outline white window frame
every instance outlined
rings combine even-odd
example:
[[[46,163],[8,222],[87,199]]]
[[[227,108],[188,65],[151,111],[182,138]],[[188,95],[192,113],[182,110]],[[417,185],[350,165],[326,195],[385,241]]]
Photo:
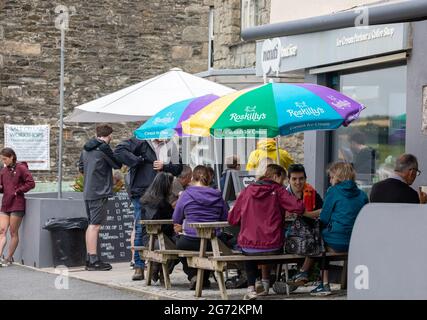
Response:
[[[259,0],[241,0],[241,30],[252,27],[259,25],[260,16],[259,7]]]

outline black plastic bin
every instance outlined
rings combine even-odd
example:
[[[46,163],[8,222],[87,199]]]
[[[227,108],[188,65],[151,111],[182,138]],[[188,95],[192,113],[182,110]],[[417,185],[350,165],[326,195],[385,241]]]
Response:
[[[62,265],[69,267],[83,266],[86,262],[86,254],[85,231],[88,226],[88,222],[86,218],[64,218],[60,219],[52,218],[47,221],[43,229],[50,231],[52,242],[52,254],[54,267]]]

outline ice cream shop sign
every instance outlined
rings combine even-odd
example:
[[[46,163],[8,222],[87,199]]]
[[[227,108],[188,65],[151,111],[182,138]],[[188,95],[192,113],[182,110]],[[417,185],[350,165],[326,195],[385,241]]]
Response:
[[[280,72],[280,64],[282,59],[285,58],[292,57],[297,55],[298,48],[296,45],[290,44],[283,48],[282,46],[280,38],[276,38],[272,39],[268,39],[263,42],[262,49],[262,68],[264,74],[268,74],[271,72]]]

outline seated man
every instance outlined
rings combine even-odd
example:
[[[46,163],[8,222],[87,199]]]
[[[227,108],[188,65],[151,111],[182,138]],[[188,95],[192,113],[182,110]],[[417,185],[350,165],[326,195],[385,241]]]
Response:
[[[186,165],[182,165],[183,168],[180,174],[176,177],[175,177],[173,181],[171,194],[169,198],[169,201],[173,208],[175,208],[178,199],[180,195],[187,187],[190,183],[192,178],[192,168]]]
[[[311,185],[307,183],[307,177],[304,166],[301,164],[293,164],[289,166],[288,172],[289,186],[287,187],[287,191],[295,196],[299,199],[302,199],[305,205],[306,211],[310,212],[321,209],[323,205],[323,201],[321,197]],[[319,215],[317,214],[313,214],[313,219]],[[308,215],[306,212],[306,216]]]
[[[402,154],[396,161],[394,171],[390,178],[384,180],[376,183],[373,186],[370,195],[370,202],[389,203],[427,203],[427,195],[422,192],[419,195],[411,186],[414,182],[417,176],[421,173],[418,169],[418,162],[416,157],[411,154]]]

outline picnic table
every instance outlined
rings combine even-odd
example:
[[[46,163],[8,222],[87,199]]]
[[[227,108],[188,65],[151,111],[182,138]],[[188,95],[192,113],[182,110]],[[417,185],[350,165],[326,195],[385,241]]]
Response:
[[[221,294],[222,299],[227,300],[228,296],[226,290],[223,272],[227,270],[227,263],[232,263],[248,261],[269,261],[282,264],[283,262],[287,271],[287,263],[294,263],[304,261],[305,256],[290,254],[274,255],[268,256],[264,255],[256,256],[246,256],[238,252],[234,252],[223,244],[216,236],[216,230],[219,228],[225,228],[231,226],[226,222],[200,222],[198,223],[189,223],[188,225],[196,230],[197,234],[201,239],[199,253],[197,256],[188,256],[187,261],[189,266],[198,269],[195,296],[201,298],[204,274],[204,270],[209,270],[214,271]],[[337,253],[327,253],[323,256],[327,256],[330,261],[345,261],[345,270],[346,268],[347,254]],[[209,256],[206,252],[207,245],[207,241],[211,241],[213,254]],[[347,283],[344,271],[341,283],[344,288]],[[285,219],[289,223],[295,219]],[[317,258],[323,257],[320,254]],[[286,281],[288,276],[286,271]],[[286,294],[289,294],[288,289]]]
[[[145,225],[147,234],[149,234],[149,239],[148,246],[147,250],[143,250],[142,257],[147,260],[147,274],[146,283],[148,286],[151,285],[152,276],[152,272],[153,262],[157,262],[162,264],[162,268],[164,280],[165,288],[167,289],[171,288],[169,274],[167,263],[171,260],[178,258],[177,254],[172,251],[175,249],[175,244],[166,236],[165,236],[161,230],[163,225],[169,225],[173,224],[173,219],[166,219],[164,220],[141,220],[140,223]],[[159,238],[158,239],[159,247],[160,250],[156,251],[154,249],[155,241],[155,237]]]
[[[223,272],[226,266],[226,262],[217,262],[210,259],[206,253],[208,241],[211,241],[213,257],[221,257],[221,252],[227,255],[231,255],[233,254],[232,250],[225,246],[216,236],[216,230],[219,228],[224,228],[231,225],[226,221],[224,222],[210,222],[188,223],[188,226],[194,228],[201,240],[199,254],[197,257],[187,257],[189,266],[193,267],[198,269],[197,274],[197,278],[195,294],[196,297],[201,297],[204,274],[204,268],[214,271],[216,276],[221,293],[222,299],[227,299],[224,276]]]

